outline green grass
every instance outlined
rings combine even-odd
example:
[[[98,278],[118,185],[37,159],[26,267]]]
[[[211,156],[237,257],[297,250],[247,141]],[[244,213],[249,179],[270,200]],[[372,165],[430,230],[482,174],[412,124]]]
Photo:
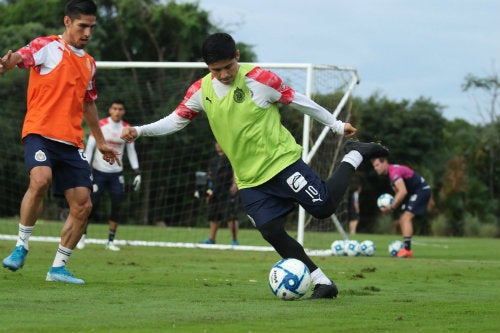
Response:
[[[102,245],[89,245],[82,251],[76,250],[68,266],[73,273],[87,282],[83,286],[46,282],[45,275],[53,259],[57,247],[55,243],[31,242],[29,255],[25,267],[17,272],[0,271],[0,331],[13,332],[266,332],[500,332],[500,241],[496,239],[414,237],[414,259],[400,260],[388,257],[387,244],[399,236],[375,235],[357,235],[356,240],[372,239],[378,247],[374,257],[314,257],[315,262],[339,285],[340,294],[336,300],[302,301],[281,301],[274,297],[268,287],[267,278],[270,268],[280,258],[273,252],[136,247],[124,246],[120,252],[104,251]],[[198,241],[207,236],[207,229],[158,228],[121,226],[119,230],[120,239],[134,239],[133,236],[150,237],[154,240]],[[308,248],[327,249],[333,240],[341,237],[335,233],[306,233],[305,242]],[[241,230],[240,241],[246,245],[266,245],[255,230]],[[0,240],[0,258],[8,255],[14,245],[13,241]],[[106,229],[104,225],[92,225],[92,237],[104,238]],[[51,223],[40,223],[35,230],[35,236],[43,235]],[[0,234],[17,226],[0,221]],[[229,242],[227,230],[219,230],[220,243]]]

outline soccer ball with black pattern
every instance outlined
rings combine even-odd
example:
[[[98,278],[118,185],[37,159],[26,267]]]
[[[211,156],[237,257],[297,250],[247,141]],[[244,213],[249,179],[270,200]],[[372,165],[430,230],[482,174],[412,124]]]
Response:
[[[388,247],[388,251],[391,256],[396,256],[399,251],[404,247],[404,243],[403,242],[399,240],[395,240],[390,243]]]
[[[287,258],[279,261],[272,267],[269,276],[269,286],[274,295],[283,300],[293,300],[298,299],[304,295],[308,291],[311,284],[311,279],[309,270],[305,264],[297,259]]]
[[[362,255],[367,256],[372,256],[375,254],[376,248],[375,244],[373,241],[369,240],[365,240],[360,243],[360,250]]]

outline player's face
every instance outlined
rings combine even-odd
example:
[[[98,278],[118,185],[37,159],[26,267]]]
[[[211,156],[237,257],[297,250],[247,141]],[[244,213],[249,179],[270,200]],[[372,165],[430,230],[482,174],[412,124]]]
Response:
[[[383,175],[387,173],[387,168],[388,164],[387,161],[382,162],[380,159],[375,159],[372,161],[372,165],[374,169],[378,175]]]
[[[230,85],[233,83],[239,68],[238,60],[239,58],[239,51],[237,51],[235,58],[223,60],[208,64],[208,69],[216,79],[225,85]]]
[[[114,122],[118,122],[121,121],[122,118],[125,113],[125,109],[123,105],[122,104],[114,103],[110,106],[109,111],[109,113],[111,118]]]
[[[82,15],[78,18],[72,19],[68,16],[64,16],[64,22],[66,30],[63,36],[65,41],[72,46],[79,49],[83,49],[87,44],[96,25],[96,17],[92,15]]]

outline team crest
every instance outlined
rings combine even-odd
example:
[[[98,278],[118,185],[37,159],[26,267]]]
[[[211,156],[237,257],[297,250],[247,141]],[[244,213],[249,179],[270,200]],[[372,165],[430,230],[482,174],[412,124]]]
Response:
[[[238,88],[236,88],[236,90],[234,92],[233,98],[236,103],[242,103],[244,101],[245,95],[242,89]]]
[[[41,162],[46,161],[46,158],[47,160],[45,153],[41,150],[39,150],[35,153],[35,157],[34,155],[36,161]]]

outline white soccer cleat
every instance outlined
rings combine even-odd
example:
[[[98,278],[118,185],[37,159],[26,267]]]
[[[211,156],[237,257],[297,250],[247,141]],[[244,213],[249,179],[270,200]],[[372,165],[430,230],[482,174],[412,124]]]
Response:
[[[113,244],[115,243],[111,242],[108,242],[106,245],[105,249],[107,250],[116,251],[120,251],[120,248],[117,246]]]

